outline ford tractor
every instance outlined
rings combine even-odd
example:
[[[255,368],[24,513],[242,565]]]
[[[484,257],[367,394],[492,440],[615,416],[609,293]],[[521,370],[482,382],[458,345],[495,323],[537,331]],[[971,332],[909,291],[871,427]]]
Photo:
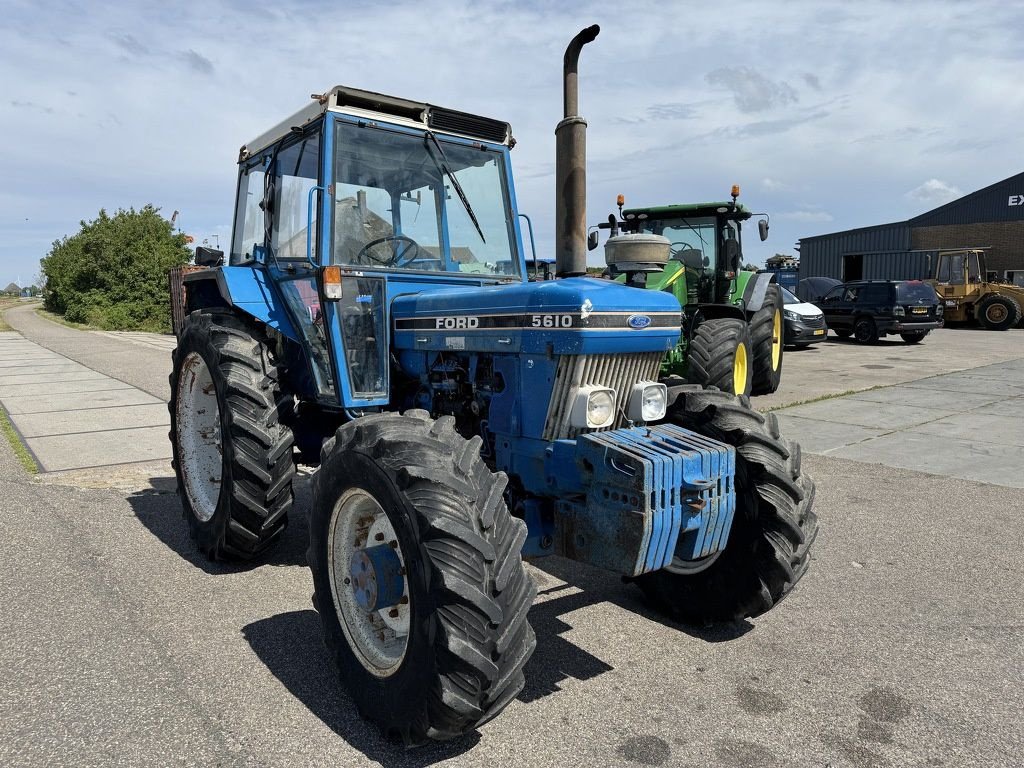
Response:
[[[781,290],[771,273],[754,273],[742,269],[742,223],[754,215],[737,201],[739,186],[733,186],[731,201],[623,209],[624,199],[618,196],[619,219],[613,213],[597,228],[610,229],[611,238],[605,250],[611,277],[631,285],[673,293],[685,310],[681,341],[665,359],[662,374],[736,394],[768,394],[777,391],[781,381],[784,349],[783,300]],[[618,258],[616,245],[620,232],[656,235],[671,241],[667,262],[635,262],[630,256]],[[761,241],[767,239],[768,223],[766,216],[758,221]],[[592,233],[589,246],[596,247],[597,239]]]
[[[536,639],[527,616],[536,591],[523,560],[555,555],[607,569],[634,582],[653,604],[681,621],[701,622],[758,616],[783,599],[805,572],[816,531],[813,482],[801,472],[799,447],[780,437],[775,417],[751,411],[746,398],[658,379],[662,359],[680,339],[681,309],[675,295],[585,277],[585,121],[578,115],[576,81],[579,50],[599,34],[596,25],[576,35],[565,53],[565,118],[557,125],[557,279],[528,281],[510,162],[513,139],[508,123],[433,105],[340,86],[316,95],[306,107],[241,148],[231,253],[205,252],[173,288],[181,319],[170,381],[173,458],[185,518],[200,551],[216,561],[256,559],[281,538],[292,510],[297,462],[318,467],[313,474],[307,558],[326,647],[357,710],[389,737],[410,745],[457,737],[493,718],[519,693]]]

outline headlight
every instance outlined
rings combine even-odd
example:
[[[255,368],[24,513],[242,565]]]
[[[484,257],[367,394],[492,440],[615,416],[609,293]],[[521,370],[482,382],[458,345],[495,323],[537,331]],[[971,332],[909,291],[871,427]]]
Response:
[[[649,422],[658,420],[665,416],[667,407],[667,387],[663,384],[651,382],[639,382],[633,388],[631,392],[627,411],[627,415],[630,420],[636,422]]]
[[[944,306],[940,303],[935,306],[935,313],[938,317],[938,315],[943,315],[944,311]]]
[[[609,388],[592,385],[578,388],[570,415],[570,423],[573,427],[595,429],[609,426],[614,422],[616,410],[615,405],[615,391]]]
[[[795,311],[783,309],[783,313],[784,317],[792,321],[800,321],[800,316]]]

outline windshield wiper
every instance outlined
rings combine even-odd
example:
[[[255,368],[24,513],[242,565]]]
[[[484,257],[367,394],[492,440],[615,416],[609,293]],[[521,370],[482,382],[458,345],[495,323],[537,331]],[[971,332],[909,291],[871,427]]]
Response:
[[[428,140],[436,147],[441,159],[440,161],[432,155],[431,156],[437,166],[450,180],[458,196],[477,231],[482,241],[486,243],[485,236],[469,201],[459,182],[447,164],[447,159],[442,146],[434,134],[430,131],[425,131],[425,146],[430,147]]]

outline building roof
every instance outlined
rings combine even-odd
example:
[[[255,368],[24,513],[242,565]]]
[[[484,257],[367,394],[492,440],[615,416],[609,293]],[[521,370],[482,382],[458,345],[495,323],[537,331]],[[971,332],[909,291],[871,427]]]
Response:
[[[983,222],[1024,220],[1024,171],[904,221],[893,222],[800,238],[800,243],[867,232],[884,228],[904,226],[913,227],[936,226]],[[1015,196],[1021,200],[1020,204],[1015,205],[1010,202]]]

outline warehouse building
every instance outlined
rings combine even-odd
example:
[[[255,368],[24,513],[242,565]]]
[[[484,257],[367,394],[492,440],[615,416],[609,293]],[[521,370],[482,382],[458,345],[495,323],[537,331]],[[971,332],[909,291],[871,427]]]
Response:
[[[989,276],[1024,285],[1024,174],[1023,172],[903,222],[884,224],[800,239],[800,278],[823,276],[842,280],[873,279],[921,279],[931,276],[939,249],[981,248],[986,251]]]

